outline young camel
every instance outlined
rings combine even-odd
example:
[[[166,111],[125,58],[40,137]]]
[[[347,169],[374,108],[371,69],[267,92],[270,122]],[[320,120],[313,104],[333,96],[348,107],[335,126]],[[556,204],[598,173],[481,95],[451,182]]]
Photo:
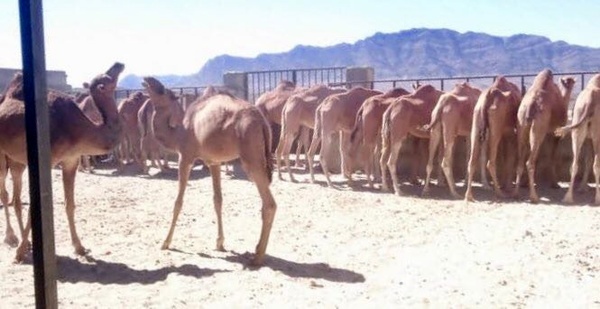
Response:
[[[276,210],[276,204],[269,187],[272,179],[271,140],[271,131],[267,121],[256,107],[225,92],[214,91],[212,95],[205,95],[192,104],[184,114],[173,93],[153,77],[145,77],[143,85],[147,90],[155,110],[152,123],[156,138],[167,148],[179,152],[179,188],[174,207],[172,221],[167,238],[161,248],[168,249],[171,243],[176,222],[182,207],[185,190],[194,161],[199,158],[209,167],[213,184],[213,200],[218,224],[217,250],[224,251],[224,238],[221,213],[222,201],[220,174],[220,164],[240,157],[243,168],[257,187],[262,201],[262,229],[253,264],[261,265],[264,259],[270,232]]]
[[[282,179],[281,168],[281,159],[283,156],[291,182],[295,182],[289,161],[289,156],[293,141],[299,135],[304,145],[308,145],[309,136],[308,135],[309,129],[315,128],[315,113],[317,108],[323,101],[327,97],[331,95],[345,92],[347,90],[340,88],[330,88],[324,85],[315,85],[308,89],[296,93],[288,98],[282,112],[282,122],[280,138],[276,151],[276,159],[278,175],[279,179]],[[307,160],[309,158],[307,153]],[[311,164],[309,163],[309,169]]]
[[[463,198],[456,192],[453,171],[454,143],[458,136],[468,136],[471,130],[473,115],[473,111],[481,90],[472,87],[466,83],[458,83],[451,92],[445,94],[440,97],[432,113],[431,123],[424,128],[430,131],[430,138],[428,162],[426,169],[426,178],[422,194],[426,196],[429,192],[430,181],[433,168],[433,161],[441,140],[443,138],[443,158],[441,164],[442,171],[445,175],[450,193],[454,198]]]
[[[566,125],[569,101],[575,81],[572,77],[561,77],[562,90],[553,82],[553,73],[546,68],[536,76],[531,87],[527,91],[518,110],[517,116],[518,122],[517,130],[518,142],[518,160],[516,180],[516,184],[520,183],[525,164],[527,168],[531,203],[539,203],[539,197],[535,188],[535,167],[540,148],[544,139],[548,133],[553,133],[557,128]],[[559,138],[551,136],[552,140],[550,154],[551,162],[556,162],[556,150]],[[550,176],[551,187],[558,187],[554,164],[551,164]],[[518,196],[519,185],[514,188],[513,196]],[[527,148],[529,144],[529,156],[527,156]]]
[[[465,201],[474,201],[472,190],[473,177],[476,169],[477,162],[479,161],[486,165],[493,182],[494,191],[497,196],[504,197],[497,175],[497,159],[500,142],[515,136],[516,122],[517,111],[521,102],[521,92],[517,86],[507,80],[502,76],[498,76],[490,87],[483,91],[479,97],[473,111],[472,122],[470,134],[470,152],[467,168],[467,175]],[[489,155],[482,161],[479,160],[481,151],[487,152]],[[505,165],[505,169],[512,169],[509,165]],[[486,178],[482,176],[482,183]],[[482,174],[484,174],[483,167]]]
[[[273,128],[273,124],[281,126],[282,122],[282,113],[285,105],[289,97],[295,93],[304,89],[297,89],[293,83],[283,79],[273,90],[265,92],[257,99],[255,105],[260,110],[270,123]],[[296,167],[300,167],[300,154],[303,147],[306,151],[309,146],[306,142],[309,138],[308,133],[309,130],[301,127],[300,132],[301,137],[298,141],[296,149],[296,156],[295,163]]]
[[[395,194],[402,195],[399,185],[399,179],[397,173],[397,160],[402,144],[409,134],[413,135],[419,138],[429,138],[428,132],[423,132],[422,127],[431,122],[431,113],[436,103],[443,92],[436,90],[432,85],[422,85],[417,88],[414,93],[395,99],[384,113],[382,123],[382,154],[380,161],[382,180],[382,191],[389,191],[387,176],[388,168],[391,175]]]
[[[600,204],[600,127],[600,74],[596,74],[591,78],[583,91],[578,96],[573,111],[573,117],[572,124],[559,128],[554,132],[557,136],[561,137],[571,131],[572,143],[573,160],[571,168],[571,176],[569,188],[563,199],[564,203],[573,203],[573,190],[576,176],[578,172],[578,162],[581,149],[586,138],[591,138],[594,152],[594,162],[593,166],[596,186],[595,204]],[[584,183],[587,179],[586,172],[584,174]]]
[[[152,126],[151,118],[154,111],[154,105],[152,104],[150,98],[143,103],[137,114],[138,129],[140,133],[140,137],[139,141],[140,147],[140,161],[143,173],[147,175],[149,168],[147,164],[147,160],[150,160],[150,165],[159,168],[162,173],[169,168],[166,158],[165,150],[156,138]]]
[[[124,69],[124,64],[116,63],[104,74],[100,74],[90,82],[90,93],[102,116],[102,124],[95,124],[85,115],[72,98],[67,95],[52,91],[48,94],[51,153],[51,162],[53,166],[60,163],[62,168],[66,210],[72,242],[76,253],[82,255],[86,253],[76,232],[74,217],[75,204],[74,199],[74,183],[80,156],[85,155],[99,155],[109,153],[119,143],[122,128],[118,115],[114,95],[118,77]],[[23,165],[27,163],[25,134],[25,129],[22,74],[18,73],[14,78],[5,100],[0,106],[0,139],[0,155],[4,154],[17,163]],[[30,230],[30,220],[22,233],[22,239],[16,254],[16,261],[22,261],[29,247],[28,235]],[[15,209],[21,208],[20,202],[15,200]],[[20,196],[20,192],[14,192],[15,197]]]
[[[331,140],[333,134],[339,132],[340,134],[340,139],[341,170],[348,180],[349,184],[352,185],[352,168],[353,162],[349,162],[347,154],[347,149],[349,142],[349,137],[354,125],[357,113],[364,101],[373,96],[382,94],[380,91],[368,89],[361,87],[355,87],[343,93],[332,95],[326,98],[318,108],[315,113],[315,124],[313,136],[309,150],[308,157],[311,182],[315,183],[313,165],[314,155],[320,142],[321,154],[325,154],[329,152],[328,148],[333,146]],[[327,166],[327,159],[325,155],[320,155],[320,163],[326,178],[327,184],[331,188],[330,172]]]
[[[123,139],[120,145],[118,163],[119,169],[123,168],[123,164],[127,164],[133,161],[143,168],[141,158],[140,143],[141,137],[138,118],[138,113],[144,103],[149,97],[142,92],[138,91],[121,101],[118,106],[118,112],[123,125]]]
[[[408,91],[402,88],[394,88],[385,93],[371,97],[364,101],[357,113],[354,127],[350,136],[350,151],[349,156],[354,158],[360,153],[365,155],[363,162],[363,168],[365,172],[369,187],[373,188],[373,174],[379,174],[379,168],[375,169],[375,158],[379,159],[381,151],[381,127],[383,115],[385,111],[393,100],[401,96],[409,94]]]

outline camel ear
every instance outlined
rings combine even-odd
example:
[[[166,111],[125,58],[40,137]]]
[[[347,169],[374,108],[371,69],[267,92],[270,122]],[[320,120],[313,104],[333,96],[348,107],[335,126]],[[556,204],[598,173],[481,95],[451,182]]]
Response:
[[[90,85],[88,82],[84,82],[82,85],[84,89],[89,89]]]

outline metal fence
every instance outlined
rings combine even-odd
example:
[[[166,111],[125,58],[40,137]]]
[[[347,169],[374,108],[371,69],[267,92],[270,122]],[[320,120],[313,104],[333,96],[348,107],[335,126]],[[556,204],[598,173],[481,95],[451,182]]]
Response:
[[[196,96],[196,97],[200,95],[208,86],[191,86],[189,87],[169,87],[174,93],[179,95],[188,94],[192,94]],[[117,89],[115,92],[115,98],[117,102],[123,99],[129,97],[133,93],[140,91],[146,93],[146,90],[142,88],[138,89]]]
[[[275,88],[280,81],[285,80],[293,82],[296,86],[303,87],[309,87],[316,84],[321,84],[342,83],[346,81],[346,67],[326,67],[324,68],[290,69],[278,70],[256,71],[244,72],[247,76],[247,87],[248,95],[247,97],[250,102],[254,102],[263,93],[269,91]]]

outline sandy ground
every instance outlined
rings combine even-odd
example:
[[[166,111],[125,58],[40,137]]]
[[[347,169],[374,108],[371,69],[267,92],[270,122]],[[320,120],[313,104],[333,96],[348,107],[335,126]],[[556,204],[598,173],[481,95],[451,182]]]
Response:
[[[60,172],[53,169],[57,260],[59,269],[58,296],[60,308],[83,308],[280,307],[317,308],[348,307],[357,305],[419,307],[546,307],[567,308],[600,307],[600,208],[584,204],[594,198],[592,191],[577,196],[582,204],[567,207],[557,202],[566,189],[540,192],[545,202],[539,205],[508,201],[497,203],[481,189],[474,192],[483,202],[467,204],[449,198],[445,188],[433,188],[433,198],[425,199],[416,196],[420,189],[406,185],[407,197],[399,197],[366,189],[354,190],[347,187],[340,176],[334,177],[337,189],[325,188],[323,175],[318,175],[319,184],[306,184],[307,174],[299,174],[300,184],[274,179],[272,188],[278,207],[264,267],[256,270],[246,268],[259,236],[260,222],[260,200],[253,184],[237,177],[223,176],[225,242],[226,252],[215,252],[216,227],[210,179],[202,169],[196,168],[186,194],[183,211],[178,223],[171,250],[159,250],[170,223],[173,202],[176,194],[176,171],[150,177],[136,176],[112,176],[112,170],[98,170],[95,175],[80,173],[76,181],[76,223],[84,246],[91,250],[87,257],[77,257],[72,250],[65,216]],[[0,308],[34,307],[33,272],[30,255],[24,264],[13,264],[14,249],[0,243]],[[0,230],[4,232],[6,223],[1,219]]]

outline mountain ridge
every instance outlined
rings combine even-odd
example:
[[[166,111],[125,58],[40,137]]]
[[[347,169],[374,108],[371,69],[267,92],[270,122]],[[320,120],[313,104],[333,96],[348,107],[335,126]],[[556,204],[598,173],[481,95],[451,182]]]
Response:
[[[393,33],[385,33],[379,32],[353,43],[343,43],[322,47],[299,44],[286,52],[278,53],[262,53],[254,57],[239,57],[226,54],[215,57],[207,61],[197,73],[189,75],[170,75],[156,76],[168,86],[194,86],[210,84],[221,84],[223,73],[229,71],[248,71],[341,66],[370,66],[374,68],[376,79],[427,77],[446,77],[462,75],[485,75],[527,73],[534,73],[546,68],[559,72],[578,71],[594,71],[600,69],[600,48],[569,44],[564,41],[553,41],[541,35],[517,34],[505,37],[470,31],[462,33],[448,29],[414,28]],[[131,74],[124,77],[118,85],[123,88],[139,88],[141,77]]]

